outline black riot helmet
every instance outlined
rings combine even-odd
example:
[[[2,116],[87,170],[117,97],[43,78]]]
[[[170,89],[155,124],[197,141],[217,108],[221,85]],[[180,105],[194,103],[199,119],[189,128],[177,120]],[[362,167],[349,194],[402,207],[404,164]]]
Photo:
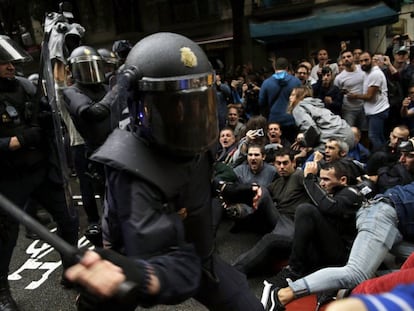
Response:
[[[22,48],[14,41],[10,39],[10,37],[4,35],[0,35],[0,62],[3,63],[14,62],[12,63],[19,62],[24,62],[31,61],[32,57]]]
[[[126,59],[132,47],[131,43],[127,40],[118,40],[113,43],[112,50],[117,56],[118,57],[123,61]]]
[[[214,72],[204,52],[196,43],[181,35],[167,32],[161,32],[146,37],[137,43],[130,52],[126,60],[123,72],[133,72],[135,76],[132,87],[135,101],[130,106],[131,124],[135,127],[134,131],[138,128],[140,134],[160,147],[174,154],[191,156],[205,151],[217,141],[218,131],[216,103],[216,95],[212,86],[214,82]]]
[[[84,84],[96,84],[105,82],[104,67],[104,62],[102,58],[95,49],[89,46],[79,46],[73,50],[68,60],[71,70],[73,78],[78,82]]]
[[[98,53],[102,58],[105,63],[106,72],[107,71],[114,71],[118,68],[119,62],[119,60],[115,53],[105,48],[101,48],[97,50]]]

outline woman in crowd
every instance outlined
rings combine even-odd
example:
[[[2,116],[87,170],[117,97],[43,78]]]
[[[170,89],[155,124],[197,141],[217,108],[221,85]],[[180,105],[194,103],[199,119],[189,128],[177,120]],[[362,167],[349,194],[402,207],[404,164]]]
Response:
[[[307,132],[312,127],[314,131],[319,138],[314,145],[308,147],[315,147],[316,150],[324,150],[325,143],[330,138],[337,138],[346,142],[351,149],[354,145],[354,135],[350,126],[339,116],[332,113],[331,111],[324,107],[324,103],[320,99],[312,97],[312,91],[309,87],[301,86],[293,89],[289,98],[288,112],[292,114],[295,120],[295,122],[300,132],[305,133],[305,141]]]

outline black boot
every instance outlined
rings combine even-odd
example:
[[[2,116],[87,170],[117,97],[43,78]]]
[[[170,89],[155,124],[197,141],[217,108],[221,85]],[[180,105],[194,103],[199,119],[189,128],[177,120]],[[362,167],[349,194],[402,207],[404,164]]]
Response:
[[[10,291],[8,282],[7,277],[0,277],[0,311],[19,311],[19,310],[16,303],[12,297]]]

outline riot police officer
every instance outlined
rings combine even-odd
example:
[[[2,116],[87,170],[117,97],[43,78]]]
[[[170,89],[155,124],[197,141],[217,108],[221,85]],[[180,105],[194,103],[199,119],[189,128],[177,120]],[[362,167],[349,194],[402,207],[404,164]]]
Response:
[[[125,278],[137,282],[139,289],[136,304],[146,306],[158,304],[177,304],[190,297],[194,297],[211,310],[264,310],[260,302],[249,289],[245,276],[214,254],[214,234],[212,224],[211,196],[212,157],[209,150],[216,142],[218,133],[216,99],[213,87],[214,73],[206,55],[196,43],[181,35],[170,33],[158,33],[144,38],[135,45],[126,59],[124,71],[118,78],[130,77],[133,101],[130,105],[130,131],[115,129],[92,158],[106,165],[107,189],[107,201],[103,222],[104,238],[113,250],[125,255],[132,260],[121,260],[100,252],[105,257],[123,268],[124,278],[115,273],[118,284]],[[113,289],[112,282],[116,279],[106,280],[104,268],[99,279],[90,278],[93,269],[87,268],[105,265],[114,268],[92,252],[79,264],[70,269],[67,274],[70,279],[81,283],[91,291],[106,296],[113,294],[113,290],[100,290],[100,285]],[[252,202],[258,191],[257,186],[246,185],[246,202]],[[94,309],[113,310],[107,302]],[[222,193],[227,193],[228,185],[219,183]],[[122,310],[134,310],[135,304]]]
[[[116,74],[116,72],[119,66],[119,59],[114,52],[111,51],[105,48],[101,48],[97,50],[97,52],[102,58],[104,62],[105,83],[110,86],[113,86],[115,81],[113,83],[112,81]]]
[[[128,55],[132,48],[132,46],[129,40],[121,39],[123,40],[116,40],[113,44],[112,48],[112,52],[114,52],[118,58],[119,60],[119,64],[122,65],[123,65]]]
[[[76,129],[85,141],[85,145],[76,148],[75,157],[75,165],[80,184],[85,211],[87,215],[89,224],[84,235],[94,244],[100,246],[102,245],[101,238],[100,217],[94,197],[94,191],[98,192],[102,200],[104,195],[104,173],[102,165],[88,159],[91,154],[104,142],[107,136],[112,131],[110,119],[111,115],[110,104],[112,93],[108,93],[108,86],[104,84],[105,80],[104,69],[104,62],[102,58],[94,48],[89,46],[80,46],[73,50],[68,60],[74,84],[63,90],[63,94],[65,106],[71,117]]]
[[[50,212],[57,224],[58,232],[64,239],[73,245],[77,245],[78,219],[75,210],[70,211],[67,206],[62,181],[56,178],[56,171],[53,175],[48,156],[51,152],[48,142],[48,133],[38,125],[45,123],[40,121],[39,103],[35,99],[36,87],[28,80],[21,77],[16,77],[14,63],[27,60],[31,57],[7,36],[0,36],[0,156],[1,160],[0,191],[22,209],[29,198],[35,199]],[[17,222],[5,214],[0,213],[0,311],[14,311],[18,308],[10,293],[8,279],[9,265],[17,239],[19,226]],[[63,258],[64,269],[68,266],[68,262]]]

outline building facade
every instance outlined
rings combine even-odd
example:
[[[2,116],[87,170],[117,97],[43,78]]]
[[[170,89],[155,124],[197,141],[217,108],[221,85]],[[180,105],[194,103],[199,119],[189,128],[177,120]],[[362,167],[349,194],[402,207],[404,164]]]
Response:
[[[350,48],[361,48],[373,51],[384,52],[393,35],[406,32],[414,39],[413,11],[414,5],[412,1],[334,0],[144,0],[137,1],[123,0],[91,0],[87,1],[73,0],[71,4],[76,21],[86,28],[84,43],[92,46],[111,48],[114,40],[127,39],[134,43],[146,35],[160,31],[168,31],[180,33],[193,39],[203,47],[216,68],[234,69],[248,63],[257,68],[268,67],[272,56],[284,56],[292,60],[309,59],[321,48],[326,48],[334,61],[339,54],[341,41],[347,41]],[[2,24],[2,32],[10,35],[19,41],[30,51],[35,52],[42,40],[42,23],[46,12],[57,11],[59,1],[35,0],[17,0],[0,2],[0,12]]]

